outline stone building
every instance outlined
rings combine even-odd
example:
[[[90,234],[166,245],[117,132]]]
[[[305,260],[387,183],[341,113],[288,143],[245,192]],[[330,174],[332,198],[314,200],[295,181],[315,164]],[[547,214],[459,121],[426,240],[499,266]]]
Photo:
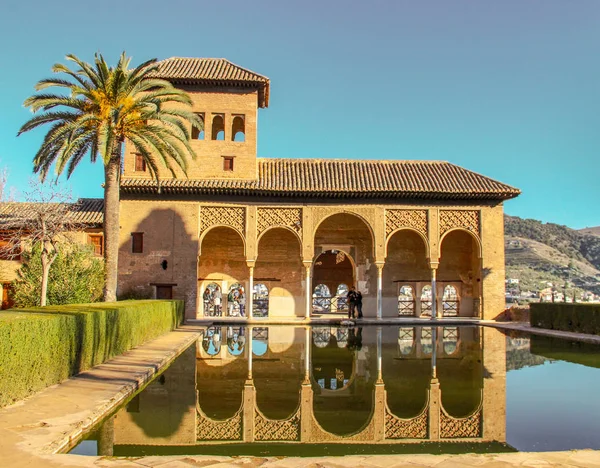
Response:
[[[156,75],[188,91],[193,101],[193,109],[204,120],[204,132],[193,132],[192,146],[198,157],[189,163],[188,177],[162,174],[160,186],[152,180],[141,157],[127,145],[121,187],[121,242],[119,262],[119,292],[185,299],[188,319],[216,314],[233,315],[241,314],[237,297],[232,307],[226,304],[229,291],[244,295],[254,290],[254,308],[248,300],[247,314],[274,317],[303,317],[337,311],[346,312],[345,293],[353,284],[362,292],[365,317],[424,316],[455,316],[493,318],[504,309],[504,266],[503,201],[518,196],[519,190],[445,161],[286,159],[257,158],[258,110],[269,107],[270,80],[223,59],[172,58],[162,61]],[[215,305],[216,289],[224,296],[220,307]]]

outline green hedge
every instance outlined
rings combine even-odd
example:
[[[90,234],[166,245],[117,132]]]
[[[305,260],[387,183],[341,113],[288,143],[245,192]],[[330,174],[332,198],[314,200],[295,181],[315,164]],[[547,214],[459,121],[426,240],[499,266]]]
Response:
[[[533,354],[555,360],[559,360],[584,365],[590,367],[600,368],[600,345],[578,341],[573,341],[569,340],[543,336],[531,335],[530,340],[530,348],[531,354]]]
[[[600,334],[600,304],[562,303],[532,303],[530,306],[530,320],[531,326],[541,328],[585,333],[590,334]]]
[[[183,320],[184,310],[183,301],[146,300],[61,306],[49,306],[44,308],[16,309],[0,312],[0,408],[21,399],[46,387],[62,381],[80,372],[176,328]]]

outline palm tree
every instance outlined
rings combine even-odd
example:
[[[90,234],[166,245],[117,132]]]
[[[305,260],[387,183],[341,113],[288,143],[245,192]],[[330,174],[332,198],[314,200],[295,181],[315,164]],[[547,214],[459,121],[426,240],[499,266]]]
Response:
[[[104,165],[105,180],[104,192],[105,278],[104,301],[116,301],[119,224],[119,188],[123,154],[123,144],[127,140],[144,159],[151,176],[158,181],[159,165],[166,167],[175,178],[175,168],[181,169],[186,175],[188,156],[195,160],[195,154],[189,143],[191,125],[202,130],[202,120],[191,111],[191,99],[185,92],[172,86],[169,82],[154,78],[151,73],[158,68],[156,59],[145,62],[133,69],[129,69],[130,59],[123,53],[115,67],[109,67],[101,54],[96,54],[92,65],[71,54],[65,58],[77,66],[74,70],[63,64],[53,65],[52,71],[67,76],[40,80],[34,88],[38,91],[53,87],[61,88],[67,92],[51,94],[41,93],[29,97],[23,104],[37,114],[20,128],[18,135],[46,124],[51,125],[34,159],[34,171],[45,181],[53,164],[57,177],[65,171],[69,178],[81,160],[88,154],[93,163],[100,157]]]

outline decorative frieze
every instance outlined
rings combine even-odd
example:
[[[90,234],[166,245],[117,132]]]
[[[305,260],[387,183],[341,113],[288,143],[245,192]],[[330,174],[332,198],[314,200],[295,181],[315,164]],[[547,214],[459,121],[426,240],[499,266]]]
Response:
[[[471,415],[465,418],[455,418],[447,414],[445,410],[440,411],[440,437],[448,439],[451,438],[474,438],[481,437],[482,415],[482,410],[480,409]]]
[[[474,233],[480,235],[480,210],[440,210],[439,229],[440,236],[452,229],[459,228],[465,229]]]
[[[197,409],[197,441],[241,441],[243,437],[242,429],[243,425],[242,416],[243,412],[241,407],[232,418],[221,421],[213,420],[207,417],[201,410]]]
[[[302,208],[257,208],[257,230],[259,236],[269,228],[278,226],[290,228],[300,236],[302,235]]]
[[[200,211],[200,232],[203,232],[214,226],[229,226],[237,230],[240,234],[245,235],[246,215],[246,207],[216,206],[201,206]]]
[[[427,214],[427,210],[390,209],[386,209],[385,214],[386,238],[395,231],[402,228],[410,228],[415,230],[427,237],[428,225]]]
[[[399,418],[390,412],[386,406],[385,423],[385,439],[427,439],[428,418],[428,414],[427,410],[423,411],[420,415],[410,419],[405,419]]]
[[[294,415],[287,419],[283,420],[274,420],[264,417],[260,412],[255,410],[254,433],[254,441],[300,441],[300,409],[298,409]]]

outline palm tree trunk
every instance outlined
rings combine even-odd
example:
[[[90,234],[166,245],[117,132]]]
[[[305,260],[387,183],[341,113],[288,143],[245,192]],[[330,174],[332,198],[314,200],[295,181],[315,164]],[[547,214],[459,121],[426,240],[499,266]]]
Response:
[[[104,302],[112,302],[116,301],[118,267],[119,233],[120,228],[119,221],[119,186],[121,159],[120,144],[119,151],[112,156],[109,162],[105,166],[104,209],[104,235],[105,247],[104,251],[105,267],[105,275]]]

